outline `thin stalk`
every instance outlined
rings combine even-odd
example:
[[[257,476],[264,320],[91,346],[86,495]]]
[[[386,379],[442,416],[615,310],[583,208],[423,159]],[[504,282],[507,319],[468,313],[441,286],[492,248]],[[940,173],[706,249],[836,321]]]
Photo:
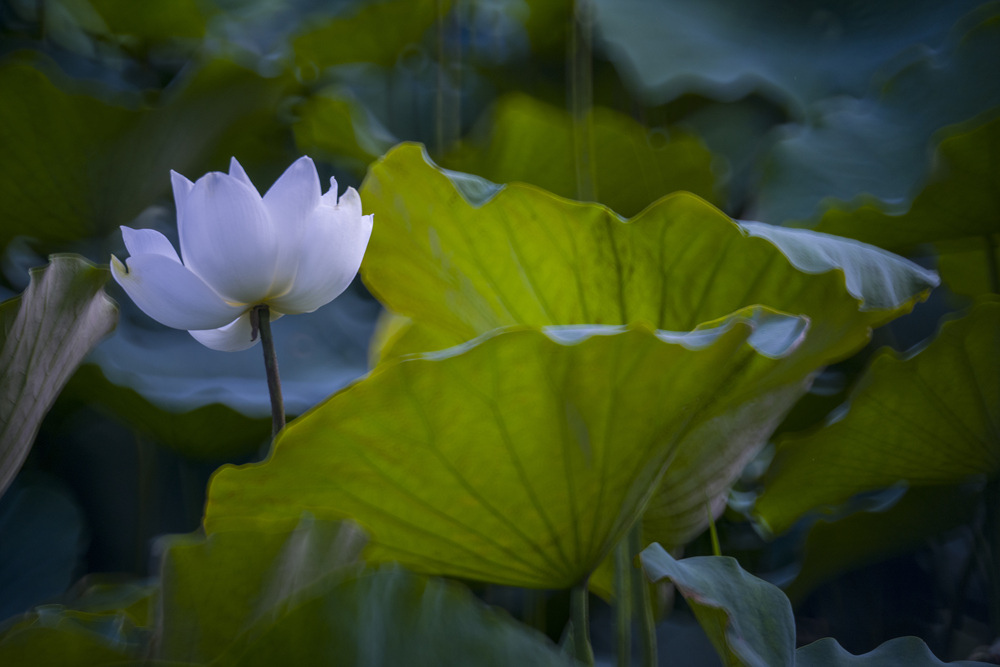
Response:
[[[722,556],[721,546],[718,535],[715,520],[712,513],[710,504],[706,503],[706,511],[712,548],[714,556]]]
[[[571,21],[568,60],[569,68],[569,104],[573,122],[573,142],[577,189],[577,199],[584,201],[596,201],[597,196],[594,159],[592,117],[590,113],[593,101],[592,44],[593,22],[593,12],[590,0],[575,0],[573,16]]]
[[[253,307],[250,314],[252,331],[251,340],[255,340],[259,332],[263,349],[264,361],[272,412],[272,436],[276,436],[285,424],[285,417],[279,372],[270,324],[269,307],[265,305],[258,305]]]
[[[627,538],[621,540],[615,548],[614,553],[614,565],[615,609],[617,644],[617,666],[622,667],[629,667],[631,663],[631,633],[633,598],[631,588],[631,576],[632,560],[630,556],[629,543]]]
[[[587,579],[572,588],[570,593],[571,617],[575,658],[582,664],[592,666],[594,665],[594,657],[589,637],[589,616]]]
[[[633,564],[632,573],[632,586],[636,617],[639,622],[639,631],[641,651],[641,664],[645,667],[656,667],[658,660],[658,649],[655,628],[655,624],[649,587],[642,569],[634,562],[643,548],[642,527],[641,521],[637,521],[630,531],[628,536],[630,560]]]
[[[445,91],[446,81],[445,68],[446,64],[445,33],[445,24],[446,14],[443,0],[437,0],[436,12],[437,16],[436,24],[437,32],[437,68],[435,104],[435,148],[438,155],[442,155],[445,147]]]

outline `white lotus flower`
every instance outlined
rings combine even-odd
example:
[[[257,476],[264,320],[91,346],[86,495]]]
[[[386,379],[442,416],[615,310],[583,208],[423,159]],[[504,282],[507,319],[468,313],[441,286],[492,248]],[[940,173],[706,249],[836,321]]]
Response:
[[[229,174],[210,172],[193,183],[176,172],[171,172],[183,262],[167,238],[155,230],[121,227],[129,256],[124,264],[112,255],[110,268],[117,281],[144,313],[168,327],[188,330],[195,339],[213,350],[236,351],[252,347],[249,310],[260,303],[269,306],[272,320],[286,314],[311,312],[333,300],[347,288],[359,268],[372,231],[372,215],[362,216],[360,196],[350,187],[338,201],[336,180],[324,195],[312,160],[305,156],[291,165],[262,198],[236,159],[232,159]]]

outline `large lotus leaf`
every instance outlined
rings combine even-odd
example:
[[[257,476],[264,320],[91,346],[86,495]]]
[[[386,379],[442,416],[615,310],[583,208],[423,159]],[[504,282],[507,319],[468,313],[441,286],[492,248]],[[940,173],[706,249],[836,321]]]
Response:
[[[698,557],[676,560],[658,544],[652,544],[641,553],[640,558],[647,576],[654,582],[670,579],[687,601],[726,666],[793,667],[795,663],[795,623],[790,603],[780,589],[744,571],[735,559],[727,557]]]
[[[748,212],[755,218],[776,224],[788,221],[817,221],[824,208],[836,202],[857,202],[867,197],[895,203],[904,211],[919,192],[925,179],[928,151],[936,134],[947,126],[967,121],[1000,105],[1000,83],[989,63],[1000,61],[1000,5],[988,3],[958,23],[945,46],[908,65],[886,81],[877,91],[865,98],[833,98],[815,106],[815,120],[804,127],[791,129],[778,141],[764,165],[758,199]]]
[[[634,215],[663,195],[679,190],[689,191],[708,200],[717,201],[711,154],[698,139],[682,132],[652,131],[625,115],[596,106],[585,121],[592,133],[589,149],[594,172],[594,199],[627,216]],[[501,99],[493,112],[490,136],[479,144],[467,144],[441,160],[449,168],[478,175],[497,183],[526,182],[567,198],[578,199],[574,146],[574,123],[570,113],[521,94],[513,94]]]
[[[378,219],[361,272],[367,286],[389,309],[441,331],[440,336],[459,343],[497,327],[518,324],[624,324],[641,321],[666,330],[686,330],[757,303],[786,312],[807,315],[822,335],[810,337],[816,366],[852,353],[867,341],[869,329],[904,313],[938,281],[935,275],[889,253],[852,241],[801,230],[787,230],[754,223],[737,224],[701,199],[683,192],[665,197],[627,222],[605,207],[568,201],[519,182],[502,187],[476,177],[436,168],[418,145],[404,144],[373,165],[361,189],[365,208]],[[401,348],[392,353],[423,351]]]
[[[102,290],[109,274],[78,256],[52,256],[49,266],[31,271],[31,281],[26,291],[19,297],[0,304],[0,494],[6,489],[27,456],[42,419],[77,366],[98,341],[114,329],[117,319],[117,308]]]
[[[892,250],[902,250],[917,244],[986,236],[1000,232],[1000,172],[996,169],[1000,161],[1000,118],[996,118],[969,131],[946,138],[939,145],[932,161],[933,169],[927,184],[904,214],[892,215],[884,211],[884,206],[872,203],[853,210],[834,208],[827,210],[816,230],[851,238]]]
[[[344,524],[315,521],[307,516],[283,531],[231,531],[208,536],[172,536],[166,539],[161,570],[162,591],[158,601],[159,634],[157,640],[157,656],[163,659],[207,663],[224,653],[237,636],[259,621],[265,626],[276,621],[287,604],[303,591],[331,573],[343,569],[356,559],[364,540],[357,529]]]
[[[140,657],[142,638],[124,612],[90,613],[70,610],[51,604],[7,622],[0,633],[0,664],[24,667],[48,667],[55,665],[70,667],[93,667],[97,665],[122,664]]]
[[[652,331],[645,327],[558,327],[543,331],[521,328],[493,334],[449,350],[384,362],[367,377],[290,424],[277,439],[270,458],[262,464],[219,469],[210,485],[204,525],[209,532],[255,525],[288,524],[304,508],[322,517],[351,516],[370,532],[374,543],[368,555],[375,560],[398,560],[420,571],[530,587],[569,587],[586,579],[639,515],[691,422],[714,415],[717,394],[725,384],[768,375],[802,339],[803,320],[758,309],[683,335]]]
[[[133,98],[104,101],[110,94],[96,85],[69,81],[51,66],[9,60],[0,66],[0,85],[6,92],[0,115],[0,139],[6,148],[0,156],[0,193],[5,203],[0,234],[0,248],[16,236],[24,235],[48,245],[85,238],[129,222],[146,207],[168,191],[170,169],[193,176],[209,166],[220,168],[234,151],[244,158],[275,152],[272,134],[278,126],[272,110],[288,84],[283,78],[267,79],[223,60],[211,62],[180,77],[163,95],[157,107],[140,109]],[[225,156],[220,156],[220,145],[225,145]]]
[[[297,67],[304,69],[312,68],[321,69],[346,63],[364,62],[387,66],[394,64],[403,48],[412,43],[420,41],[426,31],[447,13],[451,4],[450,0],[378,0],[377,2],[361,3],[357,10],[333,17],[294,38],[293,45]]]
[[[541,637],[480,604],[458,586],[424,579],[397,569],[366,571],[353,564],[364,541],[359,531],[350,525],[317,521],[305,515],[291,531],[227,531],[204,537],[182,536],[168,537],[163,560],[156,656],[163,660],[217,665],[294,664],[463,664],[471,654],[489,664],[565,664],[554,647]]]
[[[729,101],[757,91],[776,96],[799,111],[813,101],[835,95],[864,95],[875,72],[900,52],[915,44],[938,45],[954,21],[980,3],[975,0],[947,3],[882,3],[876,6],[843,3],[834,5],[813,0],[790,6],[777,0],[750,3],[728,0],[665,3],[652,0],[594,0],[596,37],[632,89],[649,103],[659,104],[685,94],[694,93]]]
[[[259,622],[238,638],[231,649],[213,665],[243,667],[282,664],[318,664],[348,667],[356,665],[433,667],[472,664],[497,667],[548,666],[570,667],[578,664],[539,633],[515,622],[503,612],[487,607],[457,583],[416,576],[393,566],[346,577],[332,576],[311,589],[281,612],[278,618]]]
[[[800,516],[813,509],[844,502],[857,492],[885,487],[903,480],[914,486],[957,483],[976,476],[996,476],[1000,471],[1000,443],[996,429],[1000,419],[1000,300],[979,302],[965,318],[945,323],[936,339],[921,352],[904,359],[890,350],[877,356],[853,393],[847,409],[818,431],[782,439],[765,482],[765,489],[754,510],[760,520],[777,534],[784,531]]]
[[[848,653],[833,639],[823,639],[796,650],[794,619],[789,601],[777,587],[744,571],[735,559],[724,557],[699,557],[676,560],[657,543],[642,551],[641,560],[645,573],[654,581],[671,580],[690,605],[703,629],[708,634],[725,666],[737,667],[895,667],[899,665],[918,667],[939,667],[948,664],[970,667],[981,663],[966,661],[944,663],[937,659],[922,640],[914,637],[897,638],[886,642],[873,651],[859,656]]]
[[[480,179],[435,168],[416,146],[401,146],[373,166],[362,189],[366,208],[380,220],[361,271],[368,286],[389,308],[414,320],[411,324],[383,329],[381,357],[424,351],[427,344],[457,344],[492,328],[524,322],[531,325],[647,322],[665,330],[685,330],[755,303],[810,317],[811,328],[804,344],[770,377],[753,385],[731,384],[719,401],[727,410],[692,428],[647,515],[647,531],[655,539],[672,545],[686,542],[705,526],[709,511],[721,508],[726,490],[809,382],[813,370],[860,348],[868,339],[869,329],[906,311],[936,283],[936,276],[882,250],[831,236],[752,223],[738,225],[699,198],[683,193],[667,196],[627,222],[602,206],[577,204],[520,183],[501,188]]]

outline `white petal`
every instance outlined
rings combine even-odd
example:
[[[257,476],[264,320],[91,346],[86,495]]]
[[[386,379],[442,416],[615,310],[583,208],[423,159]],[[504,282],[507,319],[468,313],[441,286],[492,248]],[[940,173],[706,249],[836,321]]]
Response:
[[[320,202],[320,185],[316,169],[311,157],[302,157],[295,161],[272,186],[265,195],[263,200],[278,228],[284,231],[286,223],[294,223],[304,225],[308,216]]]
[[[126,248],[132,256],[147,254],[156,254],[170,258],[177,262],[181,262],[176,251],[168,239],[158,231],[150,229],[141,229],[137,230],[124,226],[120,226]]]
[[[256,192],[257,192],[256,188],[245,171],[235,157],[232,157],[230,164],[229,175],[233,177],[247,185]]]
[[[181,174],[171,170],[171,180],[176,209],[179,216],[184,206],[186,199],[194,184]]]
[[[111,257],[111,269],[116,280],[141,310],[154,319],[167,326],[180,329],[208,329],[221,326],[235,319],[247,307],[228,304],[196,275],[179,262],[159,254],[143,254],[128,258],[127,266],[115,257]]]
[[[343,196],[339,198],[337,208],[351,215],[358,216],[362,216],[362,203],[359,195],[353,187],[348,187]]]
[[[183,213],[178,217],[181,251],[185,264],[226,300],[251,304],[260,302],[267,296],[274,277],[277,255],[276,232],[257,192],[235,177],[213,171],[198,180],[187,199]]]
[[[276,309],[284,313],[311,312],[336,298],[347,288],[359,268],[372,231],[373,217],[356,215],[345,209],[320,206],[310,220],[299,255],[298,270],[291,290],[280,297],[270,299],[269,303]],[[344,198],[354,191],[350,188]]]
[[[263,201],[277,232],[277,240],[279,252],[271,293],[281,293],[288,290],[295,276],[304,231],[311,214],[320,205],[320,185],[314,162],[308,157],[302,157],[292,164],[265,194]]]
[[[249,310],[233,322],[223,327],[216,329],[189,332],[197,341],[210,348],[215,350],[232,352],[247,349],[255,345],[259,339],[251,340],[252,329],[250,322]],[[281,317],[281,314],[272,312],[271,317],[272,321]]]
[[[330,187],[328,191],[322,195],[322,202],[326,205],[336,208],[338,196],[337,197],[338,187],[335,177],[330,177]]]

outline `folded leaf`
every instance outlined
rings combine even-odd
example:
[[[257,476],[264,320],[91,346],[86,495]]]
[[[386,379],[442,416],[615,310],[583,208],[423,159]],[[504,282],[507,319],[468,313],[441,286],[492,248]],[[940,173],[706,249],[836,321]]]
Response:
[[[780,589],[744,571],[735,559],[727,557],[698,557],[676,560],[658,544],[653,544],[641,553],[641,563],[647,575],[654,582],[669,579],[685,599],[726,665],[754,667],[791,667],[795,666],[795,623],[790,604]]]
[[[102,291],[109,273],[76,256],[58,255],[52,257],[48,267],[32,270],[30,284],[21,296],[0,304],[0,494],[5,490],[27,457],[42,419],[84,356],[104,337],[114,329],[118,314],[116,304]]]
[[[696,617],[727,667],[891,667],[899,665],[918,667],[939,667],[948,664],[971,667],[982,663],[967,661],[944,663],[937,659],[923,641],[915,637],[906,637],[890,640],[869,653],[857,656],[846,651],[833,639],[823,639],[795,650],[795,621],[789,601],[777,587],[746,572],[735,559],[727,557],[699,557],[676,560],[658,544],[653,544],[641,553],[641,563],[647,575],[652,581],[671,580],[692,608]]]

